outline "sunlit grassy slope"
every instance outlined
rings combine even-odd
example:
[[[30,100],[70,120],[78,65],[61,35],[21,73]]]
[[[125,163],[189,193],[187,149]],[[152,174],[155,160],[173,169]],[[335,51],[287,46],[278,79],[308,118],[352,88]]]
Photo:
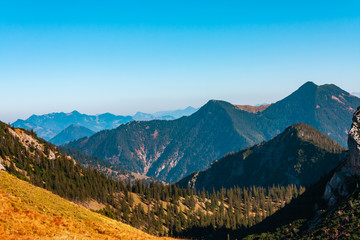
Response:
[[[149,235],[128,225],[110,219],[79,206],[45,190],[34,186],[27,182],[20,180],[4,171],[0,171],[0,239],[159,239],[159,238]]]

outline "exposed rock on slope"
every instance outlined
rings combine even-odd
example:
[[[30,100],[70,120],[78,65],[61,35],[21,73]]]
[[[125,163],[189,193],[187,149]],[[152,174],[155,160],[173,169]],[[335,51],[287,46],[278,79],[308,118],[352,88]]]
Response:
[[[352,175],[360,175],[360,108],[358,108],[358,109],[354,114],[352,126],[349,132],[348,144],[349,148],[349,159],[347,165],[346,163],[346,167],[350,169]]]
[[[360,107],[354,114],[352,126],[349,132],[349,136],[348,140],[349,150],[347,160],[342,168],[335,173],[327,185],[325,190],[324,197],[328,202],[329,205],[334,205],[339,199],[344,197],[353,191],[356,183],[360,176]]]

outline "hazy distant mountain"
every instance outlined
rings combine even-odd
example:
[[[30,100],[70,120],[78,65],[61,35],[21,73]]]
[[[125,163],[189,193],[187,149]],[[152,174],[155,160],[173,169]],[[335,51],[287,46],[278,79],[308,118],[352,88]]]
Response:
[[[62,131],[53,138],[48,141],[58,146],[63,145],[71,141],[73,141],[81,138],[90,136],[94,134],[95,132],[85,127],[78,125],[73,124],[71,125]]]
[[[209,191],[223,187],[228,188],[235,186],[245,187],[254,186],[266,186],[295,184],[297,185],[308,186],[318,181],[320,177],[328,173],[340,163],[344,157],[345,149],[335,142],[311,126],[301,123],[286,128],[285,131],[271,140],[237,152],[228,154],[219,160],[214,162],[206,171],[196,172],[181,180],[178,184],[183,187],[191,186],[199,190],[204,188]]]
[[[197,109],[190,107],[182,110],[159,112],[153,114],[143,113],[139,112],[133,116],[120,116],[108,113],[97,115],[90,115],[82,114],[76,111],[69,113],[53,113],[42,115],[33,115],[29,118],[25,120],[18,120],[13,123],[14,127],[20,127],[26,129],[33,129],[39,137],[49,140],[53,138],[70,125],[79,125],[87,128],[92,131],[97,132],[106,129],[113,129],[120,125],[134,120],[145,121],[157,119],[166,120],[172,120],[180,117],[189,115],[196,111]]]
[[[138,121],[142,121],[159,120],[172,120],[177,119],[174,117],[169,115],[159,116],[155,116],[154,114],[139,112],[137,112],[133,117],[134,120]]]
[[[267,107],[258,106],[263,109],[249,112],[224,101],[210,101],[196,112],[190,116],[171,121],[131,122],[112,130],[99,132],[89,138],[72,142],[69,146],[80,150],[88,154],[93,155],[120,165],[129,170],[155,177],[171,182],[176,181],[195,171],[203,170],[209,166],[212,161],[226,154],[263,141],[268,140],[282,132],[287,127],[293,124],[301,122],[311,125],[329,137],[345,146],[346,142],[348,126],[350,125],[353,112],[360,104],[360,99],[342,90],[334,85],[326,85],[318,86],[310,81],[286,98]]]
[[[179,118],[183,116],[189,116],[194,113],[198,110],[199,110],[198,108],[194,108],[190,106],[184,109],[177,110],[171,111],[160,111],[153,114],[156,117],[162,117],[171,116],[175,119]]]
[[[12,124],[16,127],[20,127],[26,129],[34,129],[38,136],[47,140],[48,140],[54,137],[59,133],[70,125],[74,124],[76,125],[80,125],[89,129],[92,131],[97,132],[104,129],[111,129],[116,127],[122,124],[133,120],[131,116],[118,116],[108,113],[97,115],[90,115],[82,114],[76,111],[69,113],[52,113],[44,115],[33,115],[29,118],[25,120],[18,120]]]
[[[188,116],[196,112],[199,109],[194,108],[189,106],[185,109],[176,110],[172,111],[162,111],[156,112],[152,114],[140,112],[138,112],[133,116],[134,120],[140,121],[157,120],[173,120],[179,118],[183,116]]]

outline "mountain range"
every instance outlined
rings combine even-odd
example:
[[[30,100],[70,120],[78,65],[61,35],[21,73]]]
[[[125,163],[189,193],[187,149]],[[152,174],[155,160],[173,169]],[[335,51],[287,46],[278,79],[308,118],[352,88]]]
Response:
[[[158,178],[168,182],[175,182],[195,171],[203,170],[210,166],[210,163],[230,152],[236,151],[270,139],[284,131],[286,127],[298,123],[304,123],[314,127],[340,144],[346,146],[348,127],[351,123],[351,117],[356,108],[360,105],[360,99],[334,85],[326,85],[318,86],[311,82],[307,82],[289,96],[273,104],[258,106],[248,106],[234,105],[224,101],[211,100],[192,115],[169,121],[158,120],[143,122],[131,122],[122,125],[112,130],[101,131],[89,137],[69,143],[67,147],[75,148],[89,155],[93,155],[138,173]]]
[[[159,120],[172,120],[177,119],[183,116],[188,116],[192,114],[198,110],[197,108],[194,108],[190,106],[188,108],[170,111],[162,111],[156,112],[152,114],[140,112],[137,112],[133,117],[134,120],[139,121]]]
[[[0,169],[8,172],[0,171],[0,223],[0,236],[15,238],[26,236],[31,238],[52,237],[59,233],[64,237],[84,236],[111,238],[125,231],[128,237],[134,233],[134,238],[151,238],[130,227],[96,215],[43,190],[32,186],[9,175],[10,173],[37,186],[47,189],[76,203],[83,205],[108,217],[129,223],[137,228],[158,235],[167,235],[199,239],[325,239],[356,239],[360,237],[358,229],[360,222],[360,106],[352,117],[350,130],[348,132],[348,152],[344,155],[344,148],[314,128],[303,123],[299,123],[289,126],[281,133],[270,140],[226,156],[218,161],[214,162],[210,168],[218,177],[220,184],[212,183],[218,190],[211,191],[201,190],[196,192],[188,185],[187,190],[176,185],[148,184],[135,181],[133,185],[114,180],[90,168],[84,169],[81,165],[103,165],[102,160],[95,157],[87,156],[76,150],[67,149],[75,158],[63,153],[61,149],[37,137],[35,132],[12,127],[0,121]],[[233,188],[225,184],[237,178],[233,173],[240,175],[240,184]],[[308,185],[307,190],[290,185],[286,183],[304,184]],[[266,188],[269,184],[279,184],[282,186]],[[243,178],[242,170],[248,174],[248,179]],[[259,185],[240,188],[242,182],[247,183],[241,186]]]
[[[152,114],[138,112],[133,116],[121,116],[108,113],[96,115],[90,115],[82,114],[77,111],[74,111],[70,113],[53,113],[42,115],[33,115],[24,121],[20,119],[11,124],[15,127],[18,127],[30,130],[31,128],[36,132],[38,136],[46,140],[54,139],[60,132],[72,125],[78,125],[89,129],[94,132],[97,132],[106,129],[112,129],[122,124],[136,120],[141,121],[157,119],[170,120],[189,115],[198,110],[198,109],[191,107],[187,107],[186,109],[170,111],[163,111]],[[69,128],[67,134],[71,140],[77,139],[76,137],[76,133],[72,134]],[[57,138],[64,138],[63,134]],[[64,142],[61,139],[60,144]],[[70,137],[69,134],[74,136]]]

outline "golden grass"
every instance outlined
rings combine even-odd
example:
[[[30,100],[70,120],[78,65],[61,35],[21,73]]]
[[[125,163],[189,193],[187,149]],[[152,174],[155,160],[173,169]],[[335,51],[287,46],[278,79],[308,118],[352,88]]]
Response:
[[[27,182],[20,180],[4,171],[0,171],[0,239],[125,239],[161,239],[145,233],[126,224],[115,221],[99,214],[93,212],[66,200],[48,191],[34,186]],[[169,238],[160,238],[162,239],[171,239]]]

